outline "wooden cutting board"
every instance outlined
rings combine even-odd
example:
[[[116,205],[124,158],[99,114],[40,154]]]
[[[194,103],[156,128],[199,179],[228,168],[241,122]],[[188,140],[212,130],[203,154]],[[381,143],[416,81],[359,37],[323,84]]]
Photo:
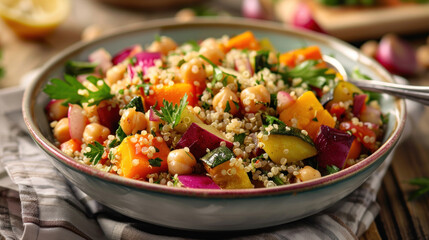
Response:
[[[424,33],[429,34],[429,4],[422,4],[404,3],[398,2],[392,6],[387,5],[383,6],[369,7],[331,7],[320,4],[317,0],[301,0],[308,4],[312,11],[316,20],[329,34],[347,41],[364,40],[369,39],[378,38],[387,33],[409,34],[412,33]],[[297,1],[291,0],[284,0],[278,5],[277,16],[280,17],[279,13],[284,12],[281,9],[291,12]],[[289,19],[281,18],[287,22]]]

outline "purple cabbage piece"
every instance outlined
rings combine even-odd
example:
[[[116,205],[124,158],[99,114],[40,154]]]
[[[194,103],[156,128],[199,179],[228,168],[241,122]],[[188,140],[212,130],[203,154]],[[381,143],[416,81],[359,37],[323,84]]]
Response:
[[[120,63],[129,57],[129,56],[133,50],[136,46],[132,46],[127,48],[126,48],[121,51],[115,55],[112,59],[113,66],[114,65],[116,65]]]
[[[155,66],[154,60],[161,59],[161,53],[159,52],[141,52],[135,55],[136,60],[136,64],[142,68],[143,74],[146,74],[148,68],[154,66]]]
[[[355,137],[343,131],[329,127],[325,125],[322,125],[319,133],[315,141],[315,145],[318,151],[317,160],[320,168],[325,168],[329,165],[336,165],[340,170],[344,168],[345,164],[350,148]]]
[[[133,79],[135,75],[135,71],[132,65],[130,64],[128,64],[127,69],[128,75],[129,73],[130,80],[131,80]]]
[[[205,175],[197,175],[191,174],[193,175],[179,175],[178,178],[182,185],[188,188],[207,189],[219,189],[221,188],[217,185],[215,183],[211,178]]]

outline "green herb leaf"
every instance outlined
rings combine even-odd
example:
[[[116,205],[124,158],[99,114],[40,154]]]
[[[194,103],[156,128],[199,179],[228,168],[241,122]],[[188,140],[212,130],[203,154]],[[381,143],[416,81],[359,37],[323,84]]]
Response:
[[[265,115],[265,121],[267,124],[265,125],[273,125],[275,123],[279,124],[284,125],[284,122],[277,118],[273,116],[267,115]]]
[[[199,55],[200,59],[201,58],[210,64],[213,68],[213,79],[212,84],[214,84],[218,81],[225,80],[223,81],[226,81],[228,76],[231,76],[236,77],[233,75],[225,73],[225,75],[227,75],[224,80],[224,73],[216,64],[215,64],[203,55]],[[225,87],[225,82],[224,85]]]
[[[121,126],[120,125],[116,131],[116,135],[119,141],[118,146],[127,136],[125,132],[124,132]]]
[[[318,122],[317,116],[316,118],[315,116],[312,120],[312,121],[317,122]]]
[[[2,65],[0,65],[0,80],[3,76],[4,78],[5,72],[5,71]],[[2,52],[0,49],[0,61],[2,58]]]
[[[323,86],[334,80],[336,75],[332,73],[325,73],[329,70],[326,68],[319,68],[315,66],[320,62],[316,60],[308,60],[301,63],[294,68],[288,71],[281,73],[284,77],[292,79],[297,78],[301,78],[302,80],[301,84],[306,83],[311,86],[319,88],[323,88]]]
[[[70,75],[65,75],[64,80],[56,79],[51,79],[50,83],[46,85],[43,91],[48,94],[51,99],[66,99],[62,105],[67,106],[69,103],[82,105],[82,103],[89,103],[88,106],[97,105],[103,100],[109,99],[114,97],[114,95],[110,93],[110,88],[103,80],[93,76],[88,76],[87,79],[91,83],[98,88],[98,91],[92,91],[87,88],[74,77]],[[83,94],[81,95],[77,92],[80,90],[84,90],[89,91],[87,95]],[[102,85],[98,85],[101,80]]]
[[[98,65],[98,63],[94,63],[79,61],[68,61],[65,66],[65,73],[69,75],[76,76],[81,74],[94,73],[95,69]]]
[[[419,187],[420,188],[412,192],[409,196],[408,200],[410,201],[414,200],[419,197],[427,193],[429,193],[429,178],[425,177],[421,177],[419,178],[415,178],[408,181],[409,184],[414,185]]]
[[[108,156],[109,160],[114,160],[115,158],[115,154],[114,156],[113,151],[109,151],[109,152]]]
[[[160,158],[158,157],[154,159],[150,159],[148,160],[150,165],[153,167],[159,167],[161,166],[161,162],[164,161]]]
[[[85,153],[84,154],[85,157],[89,158],[91,163],[94,165],[98,164],[98,163],[102,157],[102,154],[103,156],[105,150],[104,146],[99,143],[100,142],[95,141],[94,144],[88,144],[88,147],[90,147],[90,151]]]
[[[142,83],[144,84],[140,84],[135,87],[140,88],[142,88],[145,96],[149,96],[150,90],[150,85],[151,87],[152,83]]]
[[[277,94],[270,94],[270,102],[269,106],[274,109],[278,108],[277,107]]]
[[[198,52],[200,49],[200,47],[198,43],[194,40],[189,40],[191,41],[188,41],[184,44],[188,44],[192,46],[192,51],[194,51]]]
[[[233,102],[237,109],[237,111],[240,107],[239,103],[235,101],[233,101]]]
[[[235,134],[234,137],[234,142],[239,142],[241,144],[245,143],[244,142],[244,138],[245,140],[246,135],[245,133],[241,133],[239,134]]]
[[[161,40],[161,36],[158,34],[157,33],[154,37],[154,39],[156,42],[160,42]]]
[[[186,93],[180,101],[180,105],[174,104],[174,107],[172,102],[169,102],[164,99],[163,102],[164,107],[161,107],[161,112],[157,111],[159,110],[154,109],[154,112],[163,120],[168,123],[172,124],[174,129],[180,121],[183,110],[185,109],[188,104],[187,98],[188,98],[187,94]]]
[[[279,186],[280,185],[284,185],[284,183],[277,174],[276,176],[272,176],[274,177],[272,178],[274,183]]]
[[[177,67],[181,67],[186,61],[183,59],[182,59],[178,62]]]
[[[262,51],[258,51],[257,55],[255,57],[255,73],[256,73],[264,69],[265,68],[271,69],[272,67],[272,65],[268,63],[268,61],[269,51],[265,50],[260,50]]]
[[[327,164],[326,169],[330,175],[331,174],[332,174],[337,172],[341,170],[336,166],[334,165],[328,165]]]
[[[113,148],[119,145],[119,143],[120,143],[118,139],[115,139],[111,141],[108,146],[109,148]]]
[[[231,109],[229,102],[230,101],[227,101],[226,106],[224,110],[224,112],[228,112],[229,113]]]
[[[142,99],[141,96],[137,96],[132,99],[131,100],[123,109],[134,108],[135,108],[135,110],[140,112],[145,113],[145,112]]]
[[[205,110],[209,110],[210,109],[210,105],[206,102],[204,102],[203,101],[202,106]]]
[[[136,57],[131,57],[133,58],[129,58],[129,64],[133,66],[135,65],[137,61]]]

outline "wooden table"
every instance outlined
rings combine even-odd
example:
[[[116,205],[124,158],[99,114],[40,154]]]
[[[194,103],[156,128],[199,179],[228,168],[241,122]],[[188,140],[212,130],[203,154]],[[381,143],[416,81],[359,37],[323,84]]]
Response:
[[[407,180],[417,177],[429,176],[429,108],[425,107],[421,118],[412,123],[412,131],[411,136],[399,145],[395,153],[392,165],[389,169],[377,198],[381,208],[380,214],[367,232],[360,239],[429,239],[429,194],[411,202],[407,201],[407,195],[415,188],[407,183]],[[0,21],[0,42],[3,47],[4,58],[1,64],[6,68],[7,74],[4,79],[0,80],[0,88],[17,85],[24,73],[40,66],[53,55],[67,46],[79,40],[83,29],[90,24],[95,24],[107,32],[113,31],[121,26],[138,22],[149,19],[174,16],[175,10],[153,11],[131,10],[120,9],[94,1],[84,0],[73,0],[73,8],[70,16],[67,21],[63,24],[51,35],[39,41],[26,41],[18,38]],[[412,84],[421,85],[429,85],[429,73],[410,79]],[[424,43],[424,36],[411,39],[416,45]],[[232,8],[227,10],[237,15],[237,9]]]

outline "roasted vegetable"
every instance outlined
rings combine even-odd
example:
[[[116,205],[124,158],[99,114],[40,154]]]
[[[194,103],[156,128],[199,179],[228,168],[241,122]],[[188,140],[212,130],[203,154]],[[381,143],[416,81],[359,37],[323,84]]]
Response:
[[[230,160],[235,156],[230,149],[226,147],[219,147],[208,153],[203,157],[201,158],[208,173],[211,177],[215,183],[223,189],[234,189],[251,188],[255,187],[251,184],[249,177],[242,166],[238,166],[234,164],[230,164]]]

